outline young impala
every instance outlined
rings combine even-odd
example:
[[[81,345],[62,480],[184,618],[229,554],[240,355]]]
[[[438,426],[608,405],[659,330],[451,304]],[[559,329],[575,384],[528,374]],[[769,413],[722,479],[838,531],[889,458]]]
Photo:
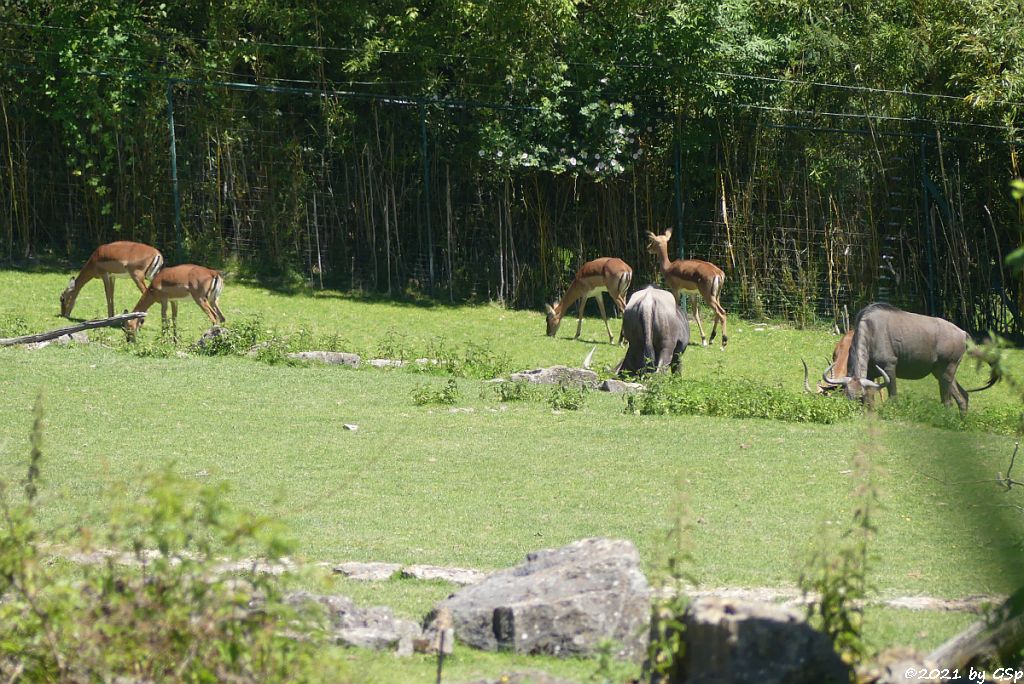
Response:
[[[77,276],[70,280],[67,287],[60,295],[60,308],[62,316],[69,317],[75,305],[77,297],[83,286],[92,279],[101,278],[105,289],[108,317],[114,316],[114,277],[120,275],[128,275],[143,294],[146,290],[145,279],[152,280],[162,267],[164,260],[160,252],[151,246],[140,243],[127,241],[118,241],[102,245],[96,249],[82,268]]]
[[[578,302],[578,322],[575,340],[580,336],[585,305],[587,298],[596,297],[600,312],[605,324],[610,344],[614,339],[609,326],[601,292],[607,292],[621,314],[625,308],[625,296],[632,280],[632,268],[621,259],[608,257],[601,257],[583,264],[562,299],[551,305],[546,305],[547,315],[547,335],[553,337],[559,328],[562,317],[574,302]]]
[[[178,301],[190,296],[210,319],[213,324],[221,323],[226,320],[218,306],[218,300],[223,288],[223,278],[218,271],[192,264],[185,264],[164,269],[158,273],[135,307],[133,311],[146,311],[157,302],[161,303],[162,326],[166,330],[168,303],[171,307],[173,335],[177,338],[176,322],[178,309]],[[129,337],[133,338],[144,319],[134,319],[125,324]]]

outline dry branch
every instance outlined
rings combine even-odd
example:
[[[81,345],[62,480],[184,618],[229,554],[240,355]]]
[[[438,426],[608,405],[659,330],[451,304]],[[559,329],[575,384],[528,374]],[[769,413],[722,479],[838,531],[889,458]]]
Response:
[[[118,326],[132,319],[145,317],[146,312],[128,312],[108,318],[85,321],[75,325],[42,333],[10,338],[0,338],[0,346],[10,346],[40,342],[58,338],[62,336],[89,329]]]

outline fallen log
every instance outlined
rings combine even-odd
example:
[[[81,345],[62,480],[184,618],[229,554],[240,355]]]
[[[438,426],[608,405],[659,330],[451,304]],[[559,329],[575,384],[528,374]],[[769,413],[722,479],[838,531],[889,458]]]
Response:
[[[105,327],[115,327],[133,319],[145,317],[147,312],[126,312],[109,318],[84,321],[78,324],[55,330],[23,336],[10,338],[0,338],[0,346],[10,346],[40,342],[58,338],[62,336],[89,329]]]
[[[1017,663],[1015,659],[1024,647],[1024,590],[1019,590],[983,620],[975,623],[934,650],[926,659],[941,668],[965,670],[969,667],[986,667],[994,662]]]

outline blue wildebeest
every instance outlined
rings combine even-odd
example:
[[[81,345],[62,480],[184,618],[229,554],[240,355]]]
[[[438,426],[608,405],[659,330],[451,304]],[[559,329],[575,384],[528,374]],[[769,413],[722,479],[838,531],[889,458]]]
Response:
[[[853,327],[853,337],[847,361],[847,376],[830,378],[835,362],[823,373],[823,380],[830,385],[844,385],[847,397],[851,399],[864,398],[865,390],[887,388],[891,399],[897,396],[896,379],[920,379],[930,374],[938,380],[942,402],[948,406],[955,400],[962,414],[968,410],[968,393],[990,388],[999,379],[994,369],[987,385],[967,391],[956,381],[955,376],[966,349],[968,333],[944,319],[906,312],[886,304],[872,303],[857,313]],[[880,376],[884,379],[881,384],[869,379]]]
[[[623,313],[622,332],[629,345],[624,357],[616,369],[616,373],[643,373],[652,370],[659,371],[669,365],[674,373],[681,373],[681,357],[689,342],[689,323],[686,317],[680,310],[673,293],[649,286],[634,293],[630,298]]]

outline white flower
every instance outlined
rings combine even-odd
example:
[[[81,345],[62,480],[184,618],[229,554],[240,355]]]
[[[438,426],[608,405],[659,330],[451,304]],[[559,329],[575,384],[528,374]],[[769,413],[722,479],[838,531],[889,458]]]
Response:
[[[496,155],[498,158],[502,158],[503,156],[503,152],[499,150],[500,151],[497,151]]]
[[[568,161],[568,163],[572,166],[576,166],[577,164],[577,160],[575,157],[571,157]]]

